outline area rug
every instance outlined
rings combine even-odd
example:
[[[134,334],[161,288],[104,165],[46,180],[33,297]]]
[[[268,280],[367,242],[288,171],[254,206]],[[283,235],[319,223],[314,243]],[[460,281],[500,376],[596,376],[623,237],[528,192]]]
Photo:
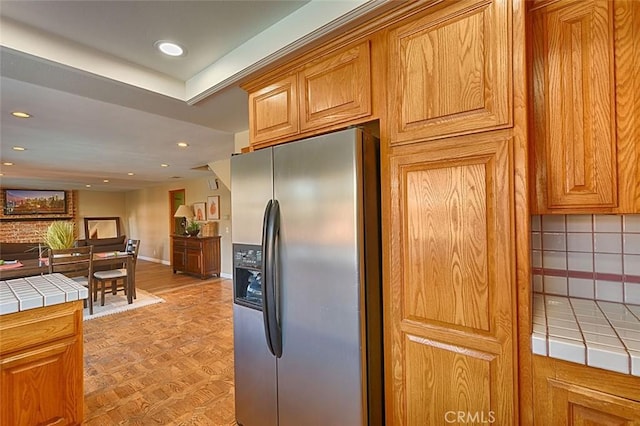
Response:
[[[139,308],[153,304],[166,302],[165,300],[143,290],[137,289],[136,292],[136,297],[132,304],[128,304],[126,296],[120,292],[116,295],[110,294],[105,295],[105,306],[100,306],[100,298],[98,295],[98,301],[94,303],[94,314],[89,316],[89,309],[85,308],[83,312],[83,317],[85,321],[101,317]]]

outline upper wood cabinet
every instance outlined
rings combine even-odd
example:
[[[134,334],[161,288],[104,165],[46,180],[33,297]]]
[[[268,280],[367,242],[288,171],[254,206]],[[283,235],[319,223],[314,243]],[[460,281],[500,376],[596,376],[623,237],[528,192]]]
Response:
[[[300,127],[301,131],[317,128],[370,115],[371,111],[371,89],[369,44],[367,42],[307,66],[298,75],[299,82],[300,104]]]
[[[297,134],[299,130],[297,96],[297,75],[290,75],[269,84],[249,94],[249,123],[251,143],[254,144]]]
[[[631,213],[640,211],[640,172],[637,164],[640,159],[640,127],[637,117],[640,112],[637,47],[640,37],[640,6],[634,0],[586,0],[582,1],[560,0],[534,10],[530,13],[531,43],[531,91],[533,120],[531,128],[532,168],[535,175],[532,197],[533,211],[539,213],[583,213],[588,212]]]
[[[501,134],[491,133],[409,145],[396,150],[390,157],[390,235],[388,284],[384,288],[386,333],[385,347],[387,410],[387,425],[424,425],[447,424],[459,409],[475,417],[464,422],[477,423],[516,424],[517,413],[516,296],[514,281],[514,254],[511,187],[513,139],[507,131]]]
[[[369,40],[356,45],[337,51],[305,64],[289,73],[286,77],[278,76],[273,80],[249,89],[249,120],[251,144],[257,147],[270,145],[279,140],[299,134],[329,127],[338,124],[345,125],[350,122],[371,115],[371,69]]]
[[[438,10],[433,10],[427,15],[413,20],[390,31],[389,46],[389,84],[388,107],[391,143],[396,144],[506,126],[511,122],[511,98],[512,84],[509,24],[510,20],[509,1],[463,0],[445,4]]]

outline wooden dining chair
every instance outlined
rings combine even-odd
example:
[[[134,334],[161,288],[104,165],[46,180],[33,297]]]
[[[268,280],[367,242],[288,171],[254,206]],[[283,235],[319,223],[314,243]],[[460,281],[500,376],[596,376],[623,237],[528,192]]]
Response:
[[[131,292],[129,300],[136,299],[135,280],[135,271],[139,248],[140,240],[128,239],[126,243],[125,250],[132,257],[127,260],[131,262],[130,268],[124,267],[122,268],[94,272],[93,275],[95,286],[95,292],[100,291],[101,299],[101,306],[104,306],[105,298],[105,291],[109,282],[111,285],[111,293],[116,295],[118,290],[123,290],[128,295],[127,291]],[[130,275],[126,271],[130,269]]]
[[[60,273],[74,280],[88,289],[88,297],[84,305],[88,304],[90,316],[93,314],[93,278],[93,246],[80,247],[65,249],[49,249],[49,256],[48,263],[49,273]]]

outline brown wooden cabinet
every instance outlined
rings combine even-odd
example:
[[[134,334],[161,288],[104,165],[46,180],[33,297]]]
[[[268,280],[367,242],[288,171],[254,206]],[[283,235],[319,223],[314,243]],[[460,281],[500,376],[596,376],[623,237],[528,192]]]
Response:
[[[359,119],[371,115],[370,47],[368,40],[357,45],[338,50],[302,65],[298,68],[290,71],[286,76],[278,75],[264,82],[253,83],[245,87],[249,92],[249,110],[250,144],[256,148],[272,145],[285,138]]]
[[[297,134],[299,130],[298,114],[297,75],[294,74],[280,79],[254,91],[249,94],[249,123],[251,143],[255,145],[268,141]]]
[[[640,425],[640,378],[612,372],[535,355],[534,360],[535,382],[535,425],[543,426],[551,425]]]
[[[172,235],[172,258],[173,272],[181,271],[187,273],[197,275],[204,279],[210,276],[215,275],[220,276],[221,271],[220,254],[220,236],[202,237],[196,237]]]
[[[298,73],[299,89],[300,131],[306,131],[371,115],[370,43],[366,42],[307,65]]]
[[[83,419],[83,378],[82,301],[76,301],[4,315],[0,319],[0,404],[0,424],[17,426],[22,425],[29,426],[38,424],[77,425],[81,424]]]
[[[640,63],[636,49],[640,39],[640,5],[631,0],[589,0],[581,1],[562,0],[546,3],[530,12],[531,42],[531,96],[533,101],[531,134],[532,160],[535,179],[532,196],[534,213],[632,213],[640,211],[640,143],[640,124],[637,117],[640,112],[640,99],[637,71]]]
[[[513,279],[512,201],[510,184],[512,139],[506,132],[410,145],[394,151],[390,159],[391,197],[389,282],[384,293],[386,322],[389,326],[385,349],[387,389],[393,391],[387,397],[388,424],[405,425],[446,424],[448,412],[465,411],[502,424],[513,424],[517,410],[517,361],[515,355],[516,321],[516,297]]]
[[[510,18],[508,1],[463,0],[455,2],[443,3],[442,7],[431,9],[428,14],[408,22],[390,31],[389,46],[389,87],[391,91],[388,97],[389,131],[393,144],[409,143],[416,140],[439,138],[444,136],[505,127],[512,122],[512,109],[511,94],[512,84],[509,25]]]

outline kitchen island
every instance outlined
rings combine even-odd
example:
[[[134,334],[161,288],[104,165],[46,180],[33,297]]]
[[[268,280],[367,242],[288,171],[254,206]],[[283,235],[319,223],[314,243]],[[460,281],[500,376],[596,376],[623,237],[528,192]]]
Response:
[[[0,424],[13,425],[53,424],[60,425],[72,425],[81,424],[83,416],[83,353],[82,324],[83,300],[89,296],[86,288],[61,274],[45,274],[0,282],[0,403],[1,409]]]

